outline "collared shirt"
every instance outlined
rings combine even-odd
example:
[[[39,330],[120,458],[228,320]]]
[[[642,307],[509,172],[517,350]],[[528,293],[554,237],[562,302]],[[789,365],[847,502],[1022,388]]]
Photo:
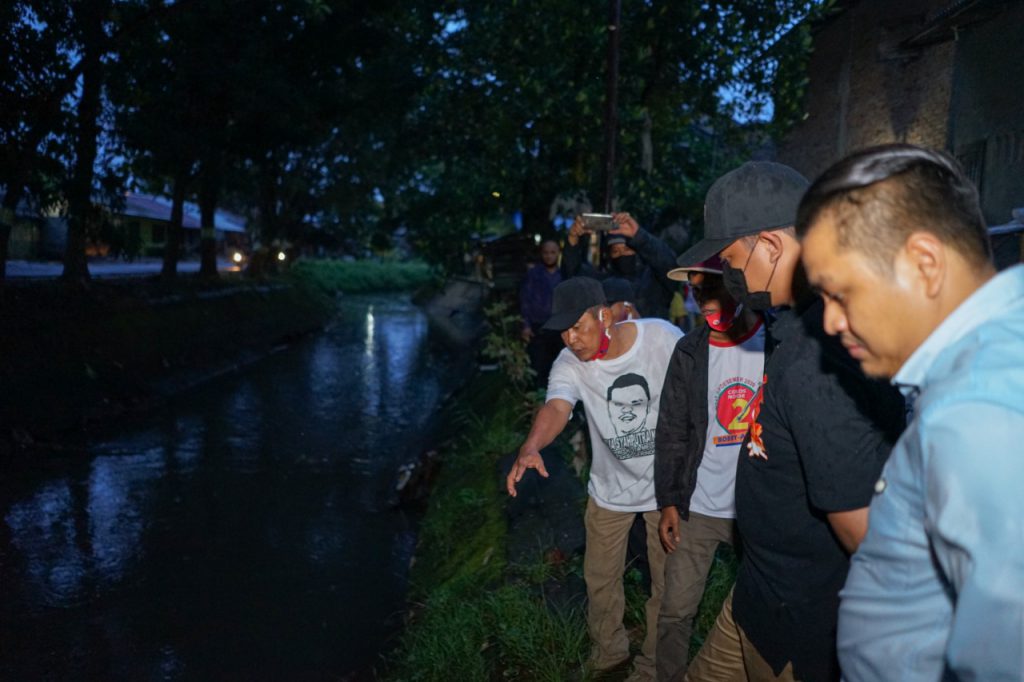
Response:
[[[834,336],[830,337],[823,331],[823,301],[817,297],[793,309],[780,310],[768,330],[772,349],[765,362],[765,382],[751,404],[752,425],[739,457],[736,484],[736,511],[743,552],[734,593],[733,609],[736,622],[777,674],[791,661],[795,677],[808,682],[829,681],[839,677],[835,638],[839,591],[848,573],[849,557],[828,523],[827,513],[858,509],[870,504],[874,484],[903,426],[903,402],[898,392],[885,383],[868,379]]]
[[[1024,283],[1024,266],[1017,266],[994,277],[949,315],[908,359],[893,380],[909,398],[914,397],[913,418],[882,472],[870,510],[869,531],[854,558],[841,598],[838,646],[844,677],[850,681],[1024,680]]]

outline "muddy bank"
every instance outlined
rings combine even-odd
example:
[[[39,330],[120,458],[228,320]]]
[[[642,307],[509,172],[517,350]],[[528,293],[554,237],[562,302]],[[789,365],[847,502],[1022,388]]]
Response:
[[[295,339],[321,328],[334,310],[334,300],[293,277],[259,283],[227,279],[211,284],[188,278],[171,287],[146,279],[93,283],[87,292],[67,290],[58,282],[37,282],[7,287],[0,305],[0,452],[7,455],[22,446],[52,443],[121,416],[152,410],[174,393],[264,356]]]

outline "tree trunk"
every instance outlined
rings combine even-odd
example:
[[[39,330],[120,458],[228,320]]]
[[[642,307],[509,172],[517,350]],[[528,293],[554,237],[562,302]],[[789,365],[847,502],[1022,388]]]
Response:
[[[180,171],[175,175],[172,193],[172,204],[171,217],[165,242],[161,275],[164,280],[171,281],[176,278],[182,237],[183,210],[187,179],[187,172]]]
[[[199,205],[201,217],[201,234],[200,251],[201,255],[200,270],[200,277],[208,279],[214,279],[218,277],[216,254],[215,214],[219,184],[217,174],[216,164],[211,162],[204,167],[199,194]]]
[[[77,135],[75,143],[75,166],[68,194],[68,231],[62,278],[68,283],[82,285],[87,284],[89,273],[85,253],[88,225],[94,213],[91,194],[94,175],[94,166],[97,154],[98,120],[100,114],[103,73],[100,57],[104,38],[103,21],[106,14],[106,3],[84,3],[79,10],[86,13],[83,17],[83,46],[82,91],[77,110]]]
[[[17,192],[9,188],[0,207],[0,292],[2,292],[6,278],[6,265],[9,253],[9,242],[16,216],[15,208],[18,200]],[[14,207],[9,206],[10,202],[14,204]]]
[[[262,246],[269,245],[272,241],[280,236],[278,232],[277,189],[276,185],[278,176],[277,165],[273,159],[267,159],[260,167],[259,202],[260,219],[259,224],[259,240]]]

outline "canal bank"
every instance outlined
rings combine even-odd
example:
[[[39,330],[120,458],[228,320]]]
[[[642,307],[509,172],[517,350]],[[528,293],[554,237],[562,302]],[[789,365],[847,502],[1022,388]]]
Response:
[[[214,281],[185,276],[170,285],[155,277],[94,281],[87,290],[70,290],[57,280],[7,283],[0,304],[0,456],[15,454],[28,446],[59,447],[62,442],[109,423],[155,410],[171,397],[222,374],[236,370],[281,349],[306,335],[321,330],[336,310],[336,296],[371,291],[410,291],[430,281],[433,273],[423,264],[325,261],[299,261],[289,273],[258,282],[230,274]]]
[[[544,394],[524,390],[502,370],[480,373],[444,407],[437,458],[439,464],[421,526],[410,579],[410,605],[403,632],[374,670],[374,678],[394,681],[526,679],[559,681],[596,679],[582,669],[590,648],[585,619],[586,591],[581,572],[585,540],[583,521],[589,465],[584,423],[576,416],[553,444],[542,451],[549,476],[546,480],[531,472],[519,483],[517,498],[508,498],[504,481]],[[735,579],[736,557],[730,548],[722,546],[716,556],[698,613],[691,642],[691,655],[698,651]],[[646,589],[641,571],[634,564],[625,574],[626,609],[625,622],[634,654],[642,641]],[[626,668],[599,678],[608,682],[625,679]],[[513,339],[506,339],[505,350],[513,348]]]

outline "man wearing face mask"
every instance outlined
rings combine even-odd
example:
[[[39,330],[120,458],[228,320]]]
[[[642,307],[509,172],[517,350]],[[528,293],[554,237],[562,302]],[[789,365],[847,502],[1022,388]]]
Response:
[[[631,283],[637,297],[632,303],[647,317],[656,317],[667,320],[672,297],[678,286],[667,277],[667,272],[675,267],[675,255],[670,247],[661,240],[639,227],[638,223],[627,213],[616,213],[612,215],[617,228],[608,232],[606,272],[598,271],[584,261],[592,231],[586,228],[582,216],[577,216],[569,232],[562,259],[563,279],[579,275],[602,279],[612,276],[623,278]]]
[[[659,533],[666,551],[665,588],[658,626],[658,680],[678,680],[686,671],[692,627],[716,550],[721,542],[733,544],[734,495],[737,455],[749,425],[745,418],[761,382],[764,359],[764,328],[758,315],[738,305],[723,287],[721,261],[714,256],[703,264],[669,271],[670,278],[688,281],[706,323],[677,342],[664,382],[655,443],[655,490],[661,514]]]
[[[690,266],[716,254],[722,259],[724,286],[743,307],[764,315],[768,323],[764,379],[745,416],[749,431],[740,449],[735,484],[736,523],[743,547],[734,591],[726,600],[714,626],[686,676],[693,680],[786,680],[831,681],[840,679],[835,646],[839,594],[849,567],[849,559],[866,533],[868,508],[878,475],[903,426],[903,401],[893,388],[867,378],[841,345],[822,330],[823,303],[808,286],[794,229],[797,205],[809,183],[788,166],[767,162],[749,162],[718,179],[708,192],[705,207],[705,239],[679,257],[679,266]]]

